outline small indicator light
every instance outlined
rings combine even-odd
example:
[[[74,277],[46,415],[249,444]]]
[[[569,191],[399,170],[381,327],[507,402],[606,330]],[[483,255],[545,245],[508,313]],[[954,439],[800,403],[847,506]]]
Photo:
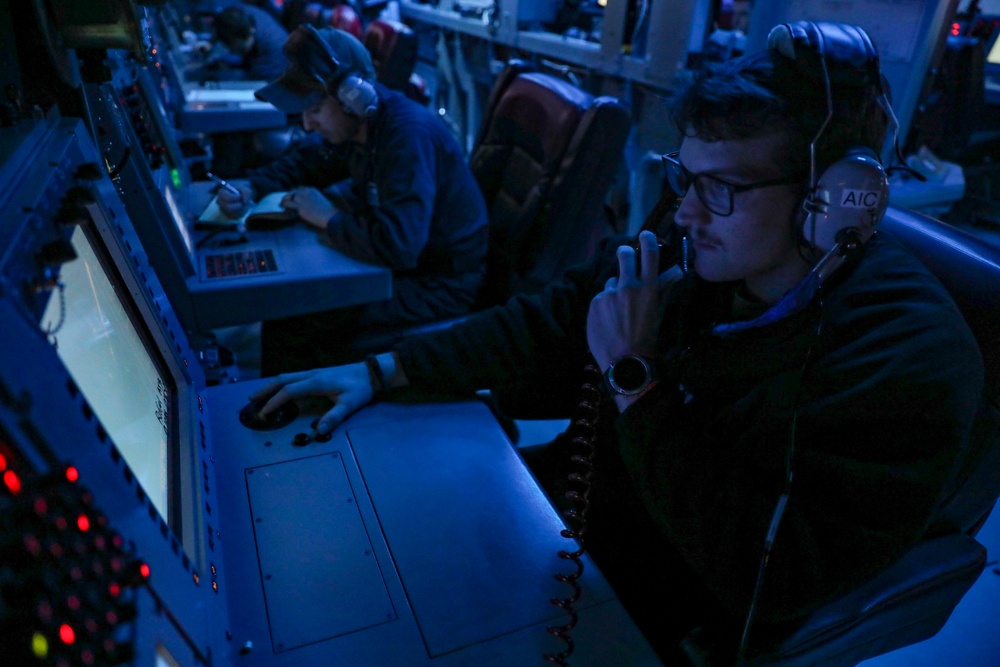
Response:
[[[32,638],[32,651],[35,656],[39,658],[47,658],[49,648],[48,646],[48,642],[44,635],[38,632],[35,632]]]
[[[7,470],[3,476],[4,483],[12,494],[17,495],[21,490],[21,482],[17,475],[11,470]]]

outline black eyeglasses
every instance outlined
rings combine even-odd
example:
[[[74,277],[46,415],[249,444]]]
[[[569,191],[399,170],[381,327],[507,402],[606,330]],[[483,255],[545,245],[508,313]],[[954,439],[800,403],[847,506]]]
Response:
[[[673,152],[661,156],[668,181],[672,189],[680,196],[684,196],[692,184],[701,203],[714,214],[725,217],[731,215],[734,209],[734,198],[737,193],[768,187],[793,184],[802,182],[805,176],[792,176],[740,185],[731,183],[708,174],[693,174],[677,158],[680,152]]]

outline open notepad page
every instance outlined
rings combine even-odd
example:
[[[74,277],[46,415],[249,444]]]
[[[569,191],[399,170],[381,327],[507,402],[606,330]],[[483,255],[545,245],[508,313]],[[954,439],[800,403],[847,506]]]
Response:
[[[209,204],[195,222],[198,227],[237,227],[248,222],[248,218],[264,218],[287,219],[295,216],[295,214],[282,207],[281,202],[287,192],[274,192],[265,196],[248,209],[246,213],[240,218],[228,218],[219,207],[217,198],[213,197]]]

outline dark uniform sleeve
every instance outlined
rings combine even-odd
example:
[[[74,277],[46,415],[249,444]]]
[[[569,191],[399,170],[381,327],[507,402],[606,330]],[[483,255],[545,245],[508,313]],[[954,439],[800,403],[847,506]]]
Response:
[[[283,157],[250,173],[247,179],[255,192],[256,196],[261,197],[272,192],[283,191],[302,186],[323,189],[348,177],[345,152],[330,145],[317,135],[309,135]]]
[[[382,142],[378,142],[372,179],[363,182],[353,181],[349,187],[337,186],[340,201],[348,202],[349,207],[340,209],[330,220],[326,231],[333,247],[354,258],[380,264],[395,270],[414,269],[428,239],[438,185],[438,169],[434,144],[428,133],[416,122],[396,131]]]
[[[404,371],[413,386],[425,389],[466,393],[516,383],[532,387],[547,395],[567,395],[570,400],[575,399],[585,364],[592,363],[586,342],[586,319],[592,297],[602,289],[610,270],[616,269],[614,254],[622,239],[609,236],[589,261],[568,271],[562,279],[550,285],[541,293],[514,297],[504,305],[480,312],[445,330],[408,339],[396,346]]]

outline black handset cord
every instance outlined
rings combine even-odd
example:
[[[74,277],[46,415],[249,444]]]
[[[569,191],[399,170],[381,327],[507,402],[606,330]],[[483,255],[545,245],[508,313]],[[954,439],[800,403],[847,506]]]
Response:
[[[742,632],[736,663],[737,667],[743,667],[746,663],[746,653],[748,646],[750,630],[757,610],[757,604],[763,584],[764,576],[773,544],[789,497],[794,474],[791,464],[791,456],[794,445],[795,432],[798,413],[793,414],[790,430],[790,441],[786,453],[785,469],[786,473],[784,488],[776,504],[770,521],[756,578],[754,589]]]
[[[598,417],[602,396],[601,390],[603,375],[597,366],[589,364],[583,369],[587,376],[581,388],[581,399],[569,432],[575,434],[571,441],[575,449],[570,458],[575,469],[568,474],[568,481],[577,488],[566,491],[565,498],[574,505],[563,513],[569,526],[560,533],[563,537],[576,540],[579,546],[575,552],[559,551],[558,557],[574,562],[577,571],[569,574],[557,573],[555,579],[572,587],[572,595],[566,598],[554,598],[549,601],[569,614],[569,619],[565,625],[547,627],[546,631],[564,641],[567,649],[557,654],[543,654],[544,660],[564,667],[568,667],[566,660],[574,651],[575,645],[569,633],[578,623],[578,614],[573,606],[583,594],[578,581],[583,572],[584,566],[581,557],[585,553],[586,517],[588,509]],[[676,205],[680,198],[666,187],[640,229],[653,231]]]
[[[567,476],[572,487],[563,495],[573,505],[562,513],[567,521],[567,527],[559,532],[562,537],[578,541],[578,548],[574,551],[559,550],[558,557],[572,562],[576,569],[571,573],[556,573],[555,579],[570,586],[573,594],[565,598],[551,598],[550,602],[567,613],[570,619],[563,625],[546,627],[546,632],[562,640],[566,645],[565,651],[554,654],[542,654],[546,661],[565,667],[569,664],[566,660],[574,651],[575,645],[569,633],[578,623],[578,613],[573,606],[581,597],[582,589],[578,581],[584,570],[582,556],[586,550],[587,519],[597,428],[601,398],[600,384],[602,377],[600,370],[591,364],[585,367],[586,378],[581,388],[581,399],[570,430],[574,435],[571,441],[574,448],[570,460],[574,468]]]
[[[789,391],[792,399],[792,414],[785,454],[785,477],[783,489],[777,501],[770,520],[764,543],[753,592],[741,636],[735,667],[744,667],[746,663],[746,653],[748,649],[750,632],[757,610],[757,606],[764,581],[764,577],[773,545],[789,499],[794,475],[793,462],[799,406],[801,382],[811,360],[813,352],[822,333],[824,308],[823,300],[819,301],[819,314],[813,341],[807,350],[802,364],[787,383],[782,383],[782,389]]]
[[[566,477],[575,488],[568,489],[564,496],[573,506],[563,512],[569,526],[560,532],[562,537],[576,540],[579,548],[571,553],[561,549],[557,555],[562,559],[572,561],[576,568],[575,572],[554,574],[557,581],[568,584],[572,589],[572,595],[566,598],[554,598],[549,601],[569,614],[569,619],[565,625],[547,627],[546,631],[562,640],[566,645],[566,650],[556,654],[542,654],[544,659],[561,667],[568,667],[566,660],[574,651],[575,645],[569,633],[578,623],[578,614],[573,606],[581,597],[582,589],[578,581],[582,575],[584,567],[581,557],[586,551],[585,540],[595,445],[599,412],[602,396],[603,373],[593,364],[589,364],[583,369],[587,377],[581,387],[581,397],[576,414],[567,433],[575,434],[571,441],[575,449],[569,458],[575,468]],[[663,219],[678,203],[679,197],[666,187],[651,211],[644,221],[640,231],[656,229]]]

